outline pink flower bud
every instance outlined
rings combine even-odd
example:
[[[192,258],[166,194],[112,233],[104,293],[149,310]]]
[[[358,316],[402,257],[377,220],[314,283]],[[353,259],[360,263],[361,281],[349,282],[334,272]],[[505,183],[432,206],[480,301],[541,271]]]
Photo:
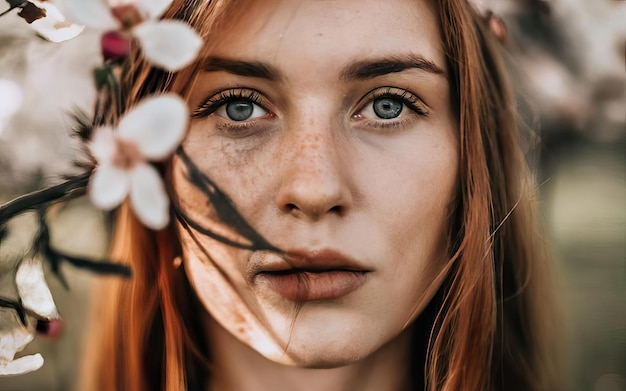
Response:
[[[129,53],[130,47],[130,42],[128,38],[120,32],[116,31],[111,31],[104,34],[101,39],[102,54],[105,61],[125,57]]]
[[[39,320],[37,321],[36,328],[37,333],[46,337],[55,338],[59,336],[62,330],[63,326],[63,321],[59,318],[60,319]]]

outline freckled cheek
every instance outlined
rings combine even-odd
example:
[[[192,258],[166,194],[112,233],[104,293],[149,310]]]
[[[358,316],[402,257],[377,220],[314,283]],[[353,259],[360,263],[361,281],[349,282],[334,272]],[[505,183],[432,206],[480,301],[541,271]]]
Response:
[[[261,196],[267,192],[268,184],[271,180],[271,174],[280,156],[273,154],[270,148],[264,148],[253,145],[248,145],[245,141],[229,139],[217,135],[204,136],[197,130],[193,128],[183,145],[188,154],[201,171],[217,184],[221,190],[227,193],[244,215],[247,209],[254,210],[256,205],[265,197]]]

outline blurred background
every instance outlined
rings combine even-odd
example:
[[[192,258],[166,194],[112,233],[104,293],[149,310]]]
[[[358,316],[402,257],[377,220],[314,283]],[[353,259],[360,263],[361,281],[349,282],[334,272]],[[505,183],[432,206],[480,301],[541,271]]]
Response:
[[[594,1],[574,0],[476,0],[479,9],[494,12],[489,21],[502,43],[518,94],[521,123],[526,127],[529,160],[536,174],[547,239],[561,271],[559,294],[564,307],[570,387],[575,391],[626,391],[626,2],[611,0]],[[60,182],[63,175],[75,172],[72,163],[84,156],[80,146],[70,135],[73,123],[70,115],[78,110],[90,111],[94,98],[90,71],[99,61],[99,36],[87,33],[65,43],[51,43],[38,38],[25,23],[13,14],[0,18],[0,78],[10,79],[21,85],[25,95],[23,107],[0,132],[0,204],[26,192]],[[81,357],[81,338],[87,331],[88,300],[93,276],[64,264],[63,270],[71,289],[66,291],[52,275],[48,280],[58,308],[65,320],[64,332],[54,340],[38,337],[25,349],[24,354],[41,352],[45,360],[43,368],[30,375],[0,378],[0,390],[72,390]],[[79,199],[52,211],[52,244],[71,253],[97,258],[104,254],[107,244],[102,215],[90,207],[87,201]],[[35,229],[35,216],[25,215],[12,222],[9,235],[0,246],[0,294],[9,288],[16,260],[27,251]]]

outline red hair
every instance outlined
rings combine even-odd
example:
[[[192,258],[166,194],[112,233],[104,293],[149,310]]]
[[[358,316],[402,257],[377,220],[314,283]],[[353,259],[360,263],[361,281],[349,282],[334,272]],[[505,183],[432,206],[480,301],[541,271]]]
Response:
[[[455,390],[493,389],[548,390],[558,389],[553,327],[554,312],[552,274],[535,218],[534,187],[520,144],[520,138],[515,122],[515,109],[510,88],[499,55],[496,41],[478,14],[463,1],[443,0],[436,2],[451,82],[453,103],[457,107],[460,145],[460,203],[458,213],[458,228],[453,239],[458,245],[440,313],[435,326],[438,330],[432,344],[427,372],[431,389]]]
[[[425,345],[416,341],[414,373],[423,373],[427,390],[559,390],[555,352],[554,313],[552,276],[534,214],[535,205],[533,184],[521,149],[511,91],[499,58],[497,44],[480,17],[465,0],[441,0],[431,2],[439,16],[443,48],[447,58],[452,98],[458,121],[460,149],[458,205],[450,223],[450,267],[446,281],[430,307],[434,314],[428,323],[429,336],[420,327],[415,341],[427,339]],[[174,269],[171,261],[178,253],[175,232],[168,230],[154,233],[146,230],[124,206],[117,215],[113,241],[112,259],[132,265],[132,280],[106,280],[96,290],[98,304],[90,337],[83,389],[114,390],[184,390],[192,382],[198,381],[208,354],[190,341],[203,338],[194,313],[199,307],[181,272]],[[150,67],[135,53],[129,64],[135,64],[122,84],[127,109],[144,95],[174,88],[184,93],[193,82],[194,66],[174,77]],[[184,19],[208,39],[219,33],[238,1],[187,0],[175,2],[166,17]],[[115,122],[115,115],[109,110],[98,112],[100,122]]]

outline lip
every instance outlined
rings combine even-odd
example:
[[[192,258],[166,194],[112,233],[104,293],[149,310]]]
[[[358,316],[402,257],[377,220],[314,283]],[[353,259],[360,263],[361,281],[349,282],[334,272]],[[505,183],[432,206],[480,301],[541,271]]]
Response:
[[[256,266],[253,279],[255,283],[269,288],[288,300],[295,301],[313,301],[337,299],[354,291],[363,285],[367,279],[367,274],[371,271],[354,259],[335,250],[327,249],[309,251],[305,250],[289,250],[284,257],[268,257],[272,261],[262,263]]]

